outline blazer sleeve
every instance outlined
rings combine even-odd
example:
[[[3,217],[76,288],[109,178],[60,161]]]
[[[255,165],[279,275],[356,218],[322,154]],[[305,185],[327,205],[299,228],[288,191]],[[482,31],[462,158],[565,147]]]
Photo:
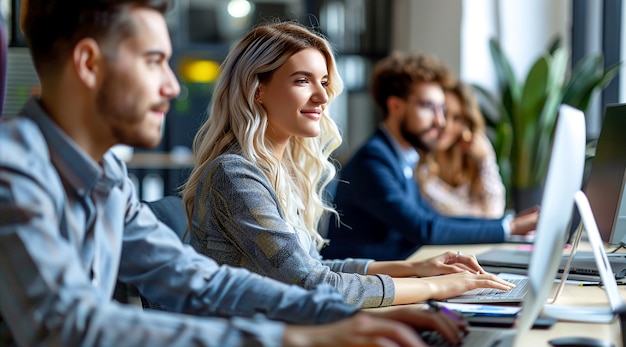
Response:
[[[395,230],[416,244],[458,244],[496,242],[504,242],[504,230],[500,219],[451,218],[439,214],[421,197],[417,184],[414,179],[405,177],[395,154],[381,142],[377,142],[365,147],[359,153],[358,160],[353,160],[349,178],[345,178],[353,188],[353,197],[351,202],[384,225],[387,230]]]
[[[356,273],[335,272],[321,261],[318,253],[312,254],[299,243],[298,237],[293,228],[289,226],[278,203],[278,197],[264,174],[250,162],[237,155],[223,155],[207,168],[207,174],[198,196],[204,197],[205,201],[199,201],[209,213],[211,219],[209,223],[194,220],[194,225],[203,225],[204,230],[198,228],[196,232],[212,233],[213,238],[220,236],[240,252],[241,264],[236,264],[286,283],[295,284],[308,288],[312,288],[322,283],[328,283],[338,289],[348,304],[359,307],[374,307],[391,305],[394,295],[394,287],[391,278],[385,275],[360,275]],[[351,260],[346,260],[344,265],[349,269]],[[210,250],[203,250],[210,256]]]

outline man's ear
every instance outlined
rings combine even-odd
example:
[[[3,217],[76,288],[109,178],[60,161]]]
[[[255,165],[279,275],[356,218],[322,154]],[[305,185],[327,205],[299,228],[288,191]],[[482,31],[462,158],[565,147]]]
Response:
[[[389,96],[386,101],[387,108],[389,114],[393,114],[402,113],[401,111],[404,106],[404,100],[396,96]]]
[[[72,54],[72,59],[73,67],[78,77],[87,87],[92,88],[96,87],[98,82],[98,75],[101,71],[101,65],[104,57],[98,44],[93,38],[84,38],[75,45]]]

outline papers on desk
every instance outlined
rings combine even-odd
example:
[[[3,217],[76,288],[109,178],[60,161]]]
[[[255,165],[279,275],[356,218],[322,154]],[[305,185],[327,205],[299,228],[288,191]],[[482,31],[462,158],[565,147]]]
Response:
[[[491,316],[516,316],[520,311],[522,307],[516,306],[508,306],[492,305],[470,304],[456,303],[440,302],[439,305],[444,306],[448,309],[459,313],[464,316],[474,316],[478,315]]]

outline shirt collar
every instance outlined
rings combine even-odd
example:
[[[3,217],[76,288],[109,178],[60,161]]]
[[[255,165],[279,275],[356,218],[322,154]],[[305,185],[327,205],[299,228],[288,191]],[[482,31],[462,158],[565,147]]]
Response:
[[[89,156],[60,128],[52,120],[46,112],[42,108],[38,98],[34,97],[28,100],[23,109],[22,114],[29,118],[37,124],[48,144],[51,160],[61,175],[67,179],[66,184],[70,185],[80,196],[91,192],[98,182],[109,182],[109,184],[114,184],[122,179],[122,170],[119,169],[119,165],[113,165],[112,160],[119,160],[109,152],[106,153],[101,166]]]
[[[419,155],[417,151],[412,147],[407,149],[403,149],[395,138],[391,134],[388,129],[384,124],[381,124],[380,127],[384,134],[389,138],[394,150],[398,156],[404,163],[407,167],[413,168],[416,166],[419,160]]]

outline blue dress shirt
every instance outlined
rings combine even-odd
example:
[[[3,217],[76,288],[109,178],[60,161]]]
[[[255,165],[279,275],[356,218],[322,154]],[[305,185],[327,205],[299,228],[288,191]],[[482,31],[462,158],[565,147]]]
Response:
[[[184,246],[176,235],[157,219],[147,206],[140,204],[123,162],[108,151],[101,163],[95,162],[57,127],[33,97],[25,106],[22,116],[4,120],[0,126],[0,332],[22,346],[47,345],[70,346],[220,346],[249,344],[273,346],[280,345],[284,324],[266,318],[303,324],[330,322],[352,315],[356,310],[345,304],[337,291],[325,285],[309,291],[258,276],[242,269],[218,265],[210,259],[198,254],[190,246]],[[118,304],[111,299],[117,278],[136,287],[145,297],[181,314],[156,311],[143,311],[137,306]],[[10,343],[0,339],[0,346]]]

